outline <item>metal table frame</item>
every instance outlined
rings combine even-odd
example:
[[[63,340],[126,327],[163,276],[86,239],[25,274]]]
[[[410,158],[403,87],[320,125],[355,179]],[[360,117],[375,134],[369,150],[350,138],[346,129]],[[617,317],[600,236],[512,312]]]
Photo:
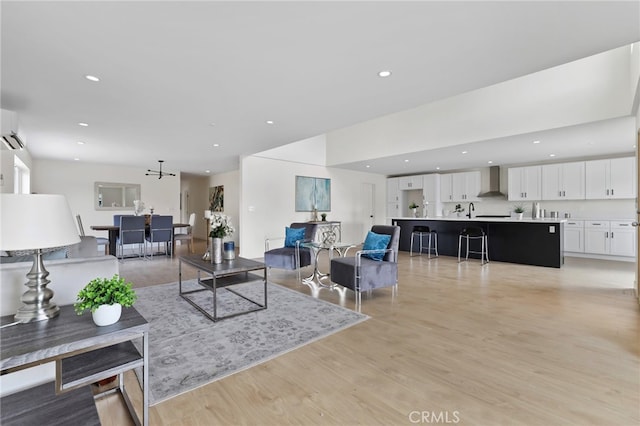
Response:
[[[179,257],[179,295],[206,316],[214,322],[252,312],[267,309],[267,269],[264,263],[239,257],[232,260],[225,260],[219,264],[214,264],[207,260],[203,260],[200,255],[189,255]],[[252,303],[255,308],[218,317],[217,310],[217,292],[219,288],[224,288],[228,291]],[[230,288],[233,285],[260,280],[260,276],[249,272],[263,270],[264,299],[262,303],[251,299]],[[195,290],[183,291],[182,286],[182,262],[197,269],[197,282],[203,287]],[[186,295],[203,291],[211,291],[213,302],[213,315],[212,315]],[[202,279],[201,272],[208,274],[210,278]]]
[[[349,249],[356,247],[356,245],[351,243],[334,242],[330,243],[314,242],[308,242],[306,243],[302,243],[300,246],[310,248],[314,253],[314,267],[311,275],[302,279],[303,282],[315,282],[322,286],[326,286],[321,280],[330,276],[330,274],[320,272],[318,265],[318,260],[320,252],[324,250],[328,251],[329,257],[329,263],[333,257],[333,252],[336,251],[341,257],[345,257]],[[333,285],[329,285],[326,287],[333,287]]]

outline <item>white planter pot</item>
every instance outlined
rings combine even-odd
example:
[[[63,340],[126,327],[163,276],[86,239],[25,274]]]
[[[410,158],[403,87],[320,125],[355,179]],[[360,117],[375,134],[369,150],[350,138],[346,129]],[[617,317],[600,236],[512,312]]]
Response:
[[[101,305],[96,311],[92,312],[93,322],[98,326],[105,326],[113,324],[117,322],[121,316],[122,308],[121,304],[117,303],[112,305]]]

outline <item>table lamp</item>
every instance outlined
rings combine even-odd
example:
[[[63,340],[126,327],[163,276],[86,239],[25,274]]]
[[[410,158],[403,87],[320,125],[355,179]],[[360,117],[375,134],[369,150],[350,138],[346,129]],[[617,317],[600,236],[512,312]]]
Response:
[[[15,320],[24,323],[49,319],[58,315],[59,309],[55,304],[50,302],[53,296],[53,291],[47,288],[49,272],[44,267],[42,254],[44,249],[69,245],[78,243],[80,239],[68,204],[64,195],[34,194],[0,194],[0,249],[5,251],[20,250],[35,250],[33,266],[26,275],[29,281],[25,284],[28,289],[21,297],[22,305],[15,316]]]

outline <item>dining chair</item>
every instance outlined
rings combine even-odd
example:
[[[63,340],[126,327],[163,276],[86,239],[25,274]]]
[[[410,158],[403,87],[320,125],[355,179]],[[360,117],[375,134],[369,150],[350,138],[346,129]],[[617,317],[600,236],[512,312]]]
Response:
[[[98,246],[103,245],[104,247],[104,251],[105,255],[109,255],[109,240],[108,238],[100,237],[96,237],[97,244]],[[76,218],[78,226],[79,234],[82,237],[86,236],[85,233],[82,222],[80,214],[76,214]]]
[[[146,241],[150,242],[151,246],[151,252],[150,257],[153,258],[154,243],[165,243],[165,255],[169,255],[173,251],[173,247],[171,245],[173,238],[173,216],[166,215],[152,215],[150,221],[149,231],[146,237]],[[168,249],[171,248],[171,251]]]
[[[117,248],[119,252],[117,257],[122,261],[124,258],[124,245],[133,244],[139,244],[138,257],[146,257],[145,223],[145,216],[124,215],[120,215],[119,231],[119,235],[117,239]]]
[[[194,253],[193,242],[193,228],[195,224],[196,217],[196,213],[191,213],[188,221],[189,225],[187,229],[186,233],[174,233],[174,241],[180,241],[182,245],[182,241],[187,241],[188,245],[189,253]],[[174,249],[172,246],[172,255]]]

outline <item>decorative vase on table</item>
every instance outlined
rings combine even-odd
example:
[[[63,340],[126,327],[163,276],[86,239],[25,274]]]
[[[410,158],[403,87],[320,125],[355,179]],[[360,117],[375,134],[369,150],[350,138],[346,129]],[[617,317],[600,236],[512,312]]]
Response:
[[[419,217],[417,215],[417,208],[412,208],[413,216],[415,218]]]
[[[217,264],[222,263],[223,258],[222,253],[222,238],[213,237],[212,239],[211,237],[211,262],[215,264]]]
[[[92,312],[92,316],[94,323],[98,326],[105,326],[110,325],[116,323],[119,319],[121,315],[122,309],[122,304],[117,303],[110,305],[100,305],[96,310]]]

